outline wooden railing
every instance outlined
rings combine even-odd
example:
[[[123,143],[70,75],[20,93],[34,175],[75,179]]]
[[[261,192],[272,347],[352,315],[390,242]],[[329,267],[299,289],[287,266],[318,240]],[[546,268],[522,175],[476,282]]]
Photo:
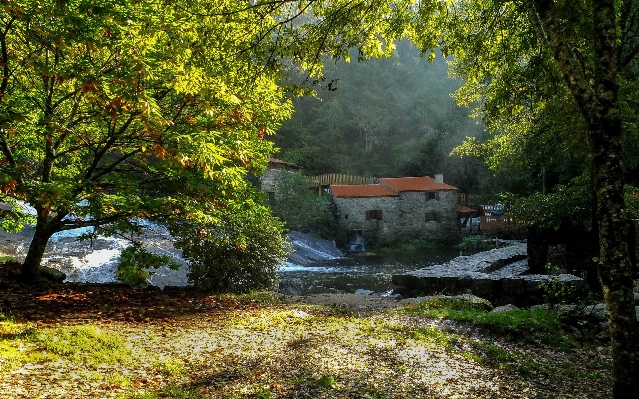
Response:
[[[480,229],[484,231],[504,230],[511,229],[519,227],[523,227],[525,223],[524,223],[506,215],[501,216],[481,216],[480,221]]]
[[[333,184],[346,185],[371,184],[375,184],[379,181],[375,178],[369,178],[361,176],[350,175],[342,174],[326,174],[322,175],[309,177],[309,181],[311,182],[312,186],[324,186]]]

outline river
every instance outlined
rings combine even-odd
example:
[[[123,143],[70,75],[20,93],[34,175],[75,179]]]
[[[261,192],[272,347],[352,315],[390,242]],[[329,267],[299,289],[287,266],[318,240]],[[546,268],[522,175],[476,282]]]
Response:
[[[391,281],[392,275],[422,268],[432,265],[444,263],[459,255],[459,249],[447,248],[406,256],[376,255],[367,253],[351,255],[341,259],[320,262],[307,266],[285,263],[277,273],[281,280],[291,279],[298,279],[302,282],[302,295],[336,292],[343,292],[354,293],[358,290],[366,290],[382,295],[389,294],[393,288]]]
[[[358,289],[372,291],[378,294],[388,293],[393,289],[391,275],[445,262],[459,255],[459,250],[451,249],[440,249],[407,256],[386,256],[363,253],[344,256],[331,242],[320,240],[298,232],[290,232],[289,237],[296,251],[291,257],[291,262],[287,262],[278,269],[278,275],[281,280],[292,279],[300,279],[302,287],[302,294],[341,292],[355,293]],[[92,241],[77,241],[78,236],[87,232],[87,229],[77,229],[58,233],[51,238],[42,264],[66,272],[68,282],[108,283],[117,281],[115,273],[120,250],[128,246],[128,242],[122,238],[100,237]],[[145,233],[145,244],[153,252],[171,255],[177,261],[184,263],[180,251],[173,249],[172,240],[166,229],[149,224]],[[0,252],[21,261],[24,257],[33,233],[32,229],[26,228],[23,232],[14,234],[0,231]],[[155,271],[149,279],[151,284],[161,287],[169,285],[187,285],[187,267],[177,271],[164,268]]]

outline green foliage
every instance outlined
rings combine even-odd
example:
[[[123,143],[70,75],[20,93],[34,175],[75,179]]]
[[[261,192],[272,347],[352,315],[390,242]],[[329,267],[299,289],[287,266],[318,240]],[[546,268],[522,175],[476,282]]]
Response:
[[[194,225],[187,223],[181,223],[171,226],[172,234],[176,238],[175,247],[182,249],[184,258],[188,260],[190,267],[188,278],[199,289],[220,292],[245,293],[255,290],[272,289],[276,279],[276,269],[285,261],[288,245],[283,234],[281,223],[271,216],[266,208],[253,205],[254,209],[243,209],[239,212],[225,215],[220,224],[210,226]]]
[[[543,310],[517,310],[494,313],[486,311],[482,304],[477,304],[454,297],[450,298],[440,298],[436,297],[432,299],[405,306],[402,311],[412,315],[421,315],[430,317],[443,318],[460,321],[470,321],[496,334],[503,335],[508,335],[526,342],[535,342],[539,341],[549,345],[566,348],[574,344],[570,338],[563,333],[561,321],[556,313]]]
[[[512,245],[509,243],[497,242],[484,235],[476,235],[470,235],[464,236],[458,246],[461,250],[465,251],[476,252],[483,251],[495,248],[507,246]]]
[[[121,251],[120,258],[117,265],[116,276],[123,282],[132,286],[145,286],[148,282],[148,278],[150,274],[149,269],[154,268],[158,268],[162,266],[168,266],[175,271],[182,266],[176,262],[170,256],[152,253],[139,244],[135,244]]]
[[[626,185],[625,188],[625,203],[627,208],[629,219],[639,219],[639,188]]]
[[[302,165],[307,174],[344,173],[371,176],[423,176],[446,171],[446,179],[462,189],[478,191],[482,180],[491,180],[487,170],[481,163],[473,159],[447,156],[465,135],[480,134],[481,126],[468,118],[469,111],[455,105],[450,93],[459,87],[459,82],[447,78],[445,59],[437,59],[433,64],[419,56],[419,52],[409,41],[401,41],[390,58],[357,63],[341,61],[326,64],[321,72],[328,78],[338,78],[337,91],[318,90],[317,98],[294,98],[295,112],[290,120],[284,122],[274,139],[283,159]]]
[[[565,222],[587,230],[591,229],[592,203],[592,193],[589,176],[583,175],[573,179],[568,185],[557,185],[551,193],[547,194],[538,193],[525,197],[520,197],[510,194],[502,194],[502,200],[506,203],[511,204],[510,214],[514,215],[518,220],[541,227],[557,229]]]
[[[428,240],[416,238],[408,239],[404,238],[400,238],[393,242],[376,247],[371,250],[384,254],[416,254],[422,252],[428,252],[437,251],[445,248],[449,248],[453,243],[452,241],[445,239],[446,240],[434,239]]]
[[[20,222],[36,222],[38,239],[47,239],[54,232],[83,226],[101,226],[98,232],[107,234],[135,229],[132,218],[196,219],[210,223],[214,212],[232,200],[247,170],[262,170],[274,146],[263,137],[273,133],[291,112],[291,105],[275,82],[281,77],[276,66],[264,67],[271,45],[268,31],[248,29],[256,23],[254,9],[215,15],[207,11],[230,6],[226,1],[188,1],[166,2],[118,0],[115,4],[83,0],[69,2],[18,0],[0,5],[3,77],[0,89],[0,186],[3,200],[22,201],[36,208],[37,217],[25,215],[16,208],[3,212],[3,228],[17,230]],[[273,13],[286,13],[278,8]]]
[[[268,204],[274,215],[283,221],[287,229],[309,233],[327,239],[332,239],[338,241],[345,241],[345,232],[341,231],[337,221],[331,212],[330,205],[326,197],[318,195],[317,191],[309,187],[308,179],[301,173],[283,172],[278,175],[274,185],[274,196],[268,200]]]

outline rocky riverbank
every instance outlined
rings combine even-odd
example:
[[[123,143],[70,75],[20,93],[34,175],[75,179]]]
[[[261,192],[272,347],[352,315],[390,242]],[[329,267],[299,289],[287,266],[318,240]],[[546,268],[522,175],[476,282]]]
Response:
[[[563,274],[555,276],[535,274],[529,274],[526,257],[527,249],[525,242],[512,242],[509,246],[498,248],[468,256],[460,256],[444,264],[431,266],[407,273],[392,276],[392,283],[397,286],[395,292],[404,296],[434,295],[439,294],[454,295],[470,293],[488,300],[497,305],[514,304],[518,306],[528,306],[542,303],[544,299],[543,283],[559,282],[569,288],[578,288],[585,284],[584,280],[576,276],[568,274]]]

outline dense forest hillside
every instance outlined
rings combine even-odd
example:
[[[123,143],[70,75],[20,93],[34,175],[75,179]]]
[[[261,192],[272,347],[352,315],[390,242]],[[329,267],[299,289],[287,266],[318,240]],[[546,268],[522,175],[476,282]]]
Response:
[[[433,64],[421,57],[417,49],[409,42],[400,42],[393,58],[348,63],[341,61],[328,64],[324,69],[325,83],[314,98],[298,98],[294,100],[295,112],[292,119],[285,122],[273,140],[281,150],[276,157],[301,165],[307,175],[330,173],[344,173],[377,177],[431,175],[444,172],[446,181],[459,187],[462,192],[475,193],[486,189],[490,175],[479,160],[469,157],[448,156],[452,149],[461,143],[464,137],[482,135],[483,128],[476,119],[469,118],[470,110],[456,105],[450,95],[461,83],[447,78],[446,60],[438,57]]]

